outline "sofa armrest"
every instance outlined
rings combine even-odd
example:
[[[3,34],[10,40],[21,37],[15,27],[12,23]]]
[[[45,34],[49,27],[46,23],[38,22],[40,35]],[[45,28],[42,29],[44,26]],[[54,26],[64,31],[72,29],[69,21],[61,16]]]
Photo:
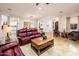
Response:
[[[20,47],[18,46],[17,45],[14,49],[15,56],[25,56],[22,51]]]
[[[17,37],[17,39],[20,39],[22,37]]]
[[[0,47],[0,51],[4,51],[13,47],[18,46],[18,43],[14,42],[10,42],[12,43],[9,43]]]

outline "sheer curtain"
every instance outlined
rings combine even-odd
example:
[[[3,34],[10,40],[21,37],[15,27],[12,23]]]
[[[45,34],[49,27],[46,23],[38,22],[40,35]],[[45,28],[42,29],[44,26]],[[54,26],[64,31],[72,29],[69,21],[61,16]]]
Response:
[[[3,31],[1,28],[1,25],[0,28],[0,44],[4,44],[6,39],[7,34],[4,32]]]
[[[16,32],[18,27],[18,21],[19,19],[15,17],[10,17],[9,20],[9,24],[12,29],[10,33],[9,32],[11,40],[14,41],[18,41],[16,36]]]

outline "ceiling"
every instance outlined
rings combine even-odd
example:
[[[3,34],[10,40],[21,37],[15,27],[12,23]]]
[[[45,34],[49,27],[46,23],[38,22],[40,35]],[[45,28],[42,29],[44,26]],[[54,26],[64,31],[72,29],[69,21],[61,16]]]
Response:
[[[5,14],[17,16],[27,18],[33,19],[31,18],[35,19],[43,17],[51,16],[55,16],[66,15],[70,15],[76,13],[78,13],[79,11],[79,4],[77,3],[51,3],[47,5],[48,4],[42,3],[40,3],[37,7],[35,3],[0,3],[0,12],[1,14]]]

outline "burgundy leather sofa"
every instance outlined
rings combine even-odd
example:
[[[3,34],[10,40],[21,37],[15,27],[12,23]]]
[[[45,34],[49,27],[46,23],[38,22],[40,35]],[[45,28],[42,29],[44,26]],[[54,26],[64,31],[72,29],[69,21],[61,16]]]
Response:
[[[13,42],[9,43],[1,45],[0,46],[0,56],[24,56],[24,55],[19,45],[17,44],[19,43]]]
[[[37,32],[39,31],[35,28],[26,29],[28,28],[22,28],[24,29],[17,30],[17,37],[20,45],[23,45],[31,42],[31,39],[37,38],[41,36],[42,34],[42,32]]]

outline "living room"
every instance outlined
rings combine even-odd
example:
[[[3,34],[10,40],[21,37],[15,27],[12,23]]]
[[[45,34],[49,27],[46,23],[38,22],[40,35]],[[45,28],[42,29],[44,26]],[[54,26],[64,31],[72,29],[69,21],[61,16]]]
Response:
[[[0,56],[75,56],[73,55],[78,56],[79,54],[79,50],[78,52],[79,46],[79,36],[78,38],[79,34],[79,4],[77,3],[13,3],[15,4],[9,3],[0,3]]]

